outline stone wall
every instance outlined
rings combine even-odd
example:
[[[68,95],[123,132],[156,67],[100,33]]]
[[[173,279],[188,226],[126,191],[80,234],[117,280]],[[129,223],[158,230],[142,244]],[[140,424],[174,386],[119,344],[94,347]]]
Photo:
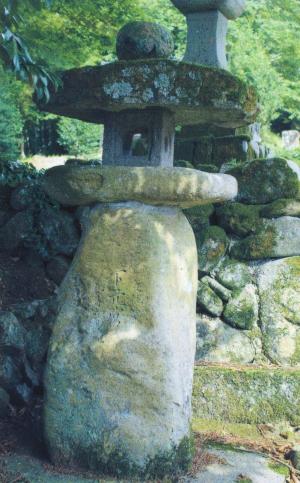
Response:
[[[43,394],[42,381],[44,366],[56,308],[56,291],[67,271],[79,242],[81,229],[79,219],[80,213],[62,208],[47,198],[42,189],[42,177],[29,170],[14,166],[11,174],[1,179],[0,194],[1,207],[0,212],[0,282],[1,286],[0,303],[0,417],[7,412],[9,403],[20,407],[33,404],[36,398]]]
[[[210,145],[211,158],[206,150],[202,159],[209,160],[211,166],[206,166],[197,158],[181,161],[188,144],[197,147],[194,152],[205,144],[198,127],[181,134],[177,139],[176,153],[180,158],[175,164],[195,167],[225,172],[236,177],[239,185],[239,193],[236,201],[220,205],[213,205],[185,211],[194,229],[197,242],[199,259],[198,326],[197,361],[248,364],[273,364],[296,367],[300,367],[300,198],[299,193],[300,171],[298,166],[292,162],[277,158],[249,159],[253,153],[250,142],[247,149],[242,156],[242,136],[220,137],[220,130],[216,132]],[[218,152],[218,145],[228,139],[227,148]],[[186,137],[190,133],[189,142]]]

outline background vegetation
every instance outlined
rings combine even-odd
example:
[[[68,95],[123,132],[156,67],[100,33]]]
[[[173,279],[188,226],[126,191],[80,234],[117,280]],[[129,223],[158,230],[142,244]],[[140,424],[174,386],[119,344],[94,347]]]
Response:
[[[176,47],[175,56],[180,57],[184,51],[186,32],[185,19],[172,5],[169,0],[71,0],[12,0],[0,0],[0,115],[0,160],[15,158],[26,151],[29,155],[30,149],[26,140],[28,136],[28,125],[37,127],[42,119],[52,119],[37,112],[31,101],[32,87],[41,95],[46,95],[50,83],[58,84],[59,80],[52,73],[58,70],[85,65],[93,65],[113,60],[115,56],[115,38],[120,27],[130,20],[143,19],[162,23],[172,31]],[[271,127],[275,133],[287,128],[300,128],[300,83],[299,79],[300,53],[300,0],[247,0],[247,12],[235,22],[230,22],[228,53],[231,72],[255,86],[260,96],[261,108],[260,120],[267,130]],[[56,144],[56,150],[79,156],[83,149],[85,153],[97,153],[97,144],[98,128],[69,120],[59,122],[59,138]],[[75,146],[77,137],[81,142]]]

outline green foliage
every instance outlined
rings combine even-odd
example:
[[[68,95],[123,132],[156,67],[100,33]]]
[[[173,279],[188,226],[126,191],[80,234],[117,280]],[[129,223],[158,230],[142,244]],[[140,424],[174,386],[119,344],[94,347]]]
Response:
[[[12,88],[9,77],[0,71],[0,162],[4,162],[17,159],[20,155],[20,143],[22,127],[22,121],[20,111],[18,107],[14,91]]]
[[[86,123],[78,120],[67,118],[61,118],[58,125],[59,137],[59,144],[64,147],[67,153],[72,156],[89,155],[99,156],[100,147],[103,131],[103,127],[98,125]]]
[[[34,88],[38,99],[45,98],[49,101],[50,93],[50,86],[57,88],[60,83],[59,77],[48,71],[42,63],[34,61],[30,54],[25,41],[18,32],[20,24],[24,19],[20,12],[25,9],[35,10],[44,5],[50,6],[52,0],[23,0],[22,3],[18,0],[2,0],[0,3],[0,61],[20,79],[29,82]]]
[[[267,124],[278,115],[278,111],[285,110],[289,112],[291,118],[300,118],[300,93],[299,74],[300,52],[300,5],[299,0],[248,0],[246,13],[235,22],[230,22],[229,41],[229,47],[230,67],[232,72],[256,87],[261,103],[261,114],[260,118],[263,123]]]
[[[14,188],[24,183],[28,183],[33,181],[39,178],[42,174],[42,172],[38,172],[31,164],[27,163],[23,163],[19,161],[9,161],[11,162],[0,163],[0,186],[8,186]]]
[[[296,163],[300,166],[300,148],[290,150],[283,148],[283,143],[281,137],[273,133],[268,129],[265,128],[262,133],[263,140],[265,145],[271,149],[272,153],[276,156],[290,160],[294,161]]]

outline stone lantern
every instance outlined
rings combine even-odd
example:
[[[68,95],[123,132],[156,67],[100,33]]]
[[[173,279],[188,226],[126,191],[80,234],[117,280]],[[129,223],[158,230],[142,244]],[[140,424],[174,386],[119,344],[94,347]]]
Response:
[[[228,20],[233,20],[239,17],[244,11],[246,4],[246,0],[171,0],[174,5],[186,16],[188,28],[187,50],[184,57],[184,61],[197,63],[226,69],[227,65],[226,52],[226,37],[228,25]]]
[[[171,38],[161,27],[150,24],[131,24],[119,33],[118,48],[119,61],[102,66],[71,70],[64,73],[62,87],[42,108],[50,112],[105,125],[103,165],[73,163],[50,169],[45,176],[45,189],[52,198],[67,206],[86,206],[82,215],[83,233],[79,248],[58,295],[58,311],[50,346],[45,379],[45,400],[44,419],[46,443],[53,463],[75,466],[132,478],[162,478],[187,469],[192,457],[190,439],[191,401],[194,359],[197,280],[197,253],[194,234],[181,209],[233,199],[237,193],[237,181],[229,175],[204,173],[196,170],[172,167],[175,125],[202,122],[235,127],[246,124],[256,117],[257,103],[253,91],[227,72],[164,58],[172,52]]]

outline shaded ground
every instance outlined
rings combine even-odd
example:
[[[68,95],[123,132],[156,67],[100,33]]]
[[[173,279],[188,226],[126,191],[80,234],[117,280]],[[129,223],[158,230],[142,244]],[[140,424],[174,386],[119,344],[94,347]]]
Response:
[[[288,480],[293,483],[298,482],[294,473],[295,479],[285,479],[290,473],[288,467],[278,463],[277,459],[287,465],[284,461],[284,451],[291,445],[281,437],[278,441],[264,434],[262,428],[258,432],[260,436],[257,441],[234,435],[233,430],[229,431],[224,430],[219,433],[206,431],[196,433],[196,454],[192,470],[189,475],[171,480],[165,478],[164,483],[174,482],[187,483],[283,483]],[[31,414],[20,414],[9,417],[6,421],[0,420],[0,483],[89,483],[123,481],[93,474],[73,472],[65,468],[52,466],[48,461],[46,451],[41,438],[35,436],[40,435],[40,417],[35,415],[40,414],[41,406]],[[269,458],[270,454],[273,459]]]
[[[12,257],[4,253],[0,253],[0,310],[4,310],[13,304],[37,300],[46,299],[53,294],[55,284],[46,277],[44,267],[39,265],[33,260],[24,260]]]

